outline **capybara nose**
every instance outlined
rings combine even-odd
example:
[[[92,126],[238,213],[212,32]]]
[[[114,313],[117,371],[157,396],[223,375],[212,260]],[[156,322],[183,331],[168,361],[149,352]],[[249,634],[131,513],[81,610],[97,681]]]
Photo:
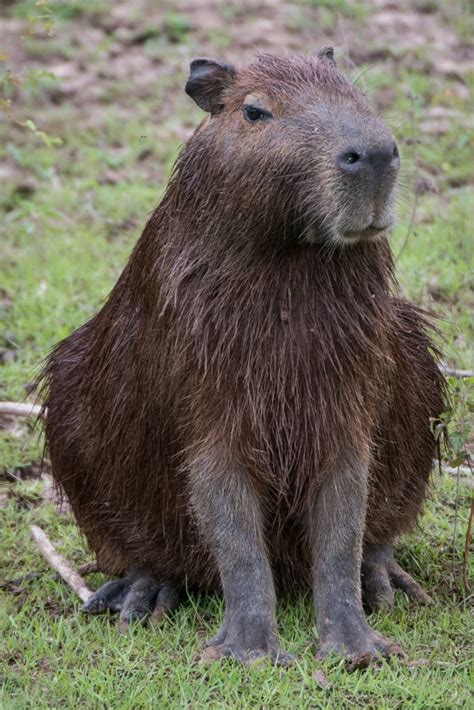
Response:
[[[341,152],[337,158],[337,165],[343,172],[349,175],[356,175],[363,172],[369,167],[376,170],[385,170],[389,168],[393,170],[398,170],[400,162],[398,147],[395,140],[381,145],[369,146],[352,146]]]

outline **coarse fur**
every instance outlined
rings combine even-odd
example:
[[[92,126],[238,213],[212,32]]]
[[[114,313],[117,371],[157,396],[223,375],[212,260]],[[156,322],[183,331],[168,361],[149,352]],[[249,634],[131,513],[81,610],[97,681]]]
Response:
[[[221,102],[184,146],[162,202],[152,214],[120,278],[98,314],[54,348],[44,370],[47,444],[55,478],[69,499],[75,516],[103,570],[118,575],[140,566],[164,580],[172,579],[203,589],[216,589],[220,583],[214,556],[197,523],[190,492],[190,475],[220,448],[246,472],[263,510],[265,538],[277,588],[292,591],[310,586],[311,562],[303,522],[313,497],[343,450],[365,451],[370,458],[369,494],[364,544],[388,544],[414,525],[424,500],[436,447],[429,422],[443,411],[443,380],[438,369],[428,322],[420,309],[393,296],[393,261],[386,235],[342,245],[341,233],[365,228],[358,191],[345,189],[333,168],[333,155],[343,143],[347,118],[360,134],[383,134],[364,97],[323,57],[262,57],[238,72],[230,85],[224,85]],[[269,128],[249,128],[234,118],[248,94],[269,102],[275,115],[291,102],[297,117]],[[306,117],[310,103],[319,120],[315,127]],[[258,143],[250,132],[260,130]]]

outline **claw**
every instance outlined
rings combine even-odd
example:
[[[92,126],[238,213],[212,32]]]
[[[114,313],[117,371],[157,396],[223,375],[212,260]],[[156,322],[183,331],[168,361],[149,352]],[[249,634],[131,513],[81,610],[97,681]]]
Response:
[[[218,634],[205,644],[205,648],[199,657],[201,661],[208,664],[223,658],[231,658],[247,665],[251,665],[261,662],[265,659],[269,659],[273,665],[285,665],[294,660],[292,655],[282,650],[279,646],[275,632],[271,629],[263,628],[255,635],[255,623],[252,628],[246,627],[245,619],[240,619],[232,622],[228,621],[224,623]]]
[[[117,612],[122,608],[122,604],[126,591],[129,586],[129,581],[125,578],[108,582],[101,587],[93,594],[83,606],[83,611],[87,613],[96,614],[100,614],[106,611]]]
[[[279,649],[269,651],[262,648],[257,648],[246,651],[237,644],[228,645],[223,643],[221,644],[209,644],[201,654],[199,660],[208,665],[216,661],[227,658],[236,660],[246,665],[254,665],[262,662],[266,659],[270,660],[272,664],[281,666],[290,664],[294,660],[294,656]]]

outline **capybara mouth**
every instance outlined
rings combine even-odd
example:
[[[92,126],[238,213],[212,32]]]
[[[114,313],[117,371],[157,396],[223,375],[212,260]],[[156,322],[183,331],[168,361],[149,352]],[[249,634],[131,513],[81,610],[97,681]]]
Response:
[[[385,234],[390,227],[390,223],[382,226],[376,226],[372,225],[360,230],[349,230],[342,233],[341,238],[344,243],[354,243],[365,240],[375,239]]]

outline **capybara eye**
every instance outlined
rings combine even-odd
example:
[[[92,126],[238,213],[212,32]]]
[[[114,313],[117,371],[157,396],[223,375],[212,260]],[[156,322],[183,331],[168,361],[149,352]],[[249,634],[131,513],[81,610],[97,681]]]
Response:
[[[356,152],[349,152],[344,156],[344,160],[347,164],[351,164],[355,163],[360,159],[360,155]]]
[[[249,106],[244,106],[243,112],[245,117],[248,122],[253,123],[271,117],[271,114],[268,112],[251,105],[247,105]]]

